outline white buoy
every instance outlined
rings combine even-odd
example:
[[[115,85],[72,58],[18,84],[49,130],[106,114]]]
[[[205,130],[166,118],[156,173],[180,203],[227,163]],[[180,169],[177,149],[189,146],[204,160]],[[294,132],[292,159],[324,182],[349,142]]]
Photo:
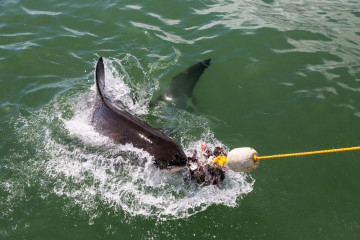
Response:
[[[255,161],[254,159],[254,155],[258,156],[258,153],[252,148],[248,147],[245,147],[241,148],[237,148],[232,150],[228,153],[227,160],[228,167],[232,170],[236,172],[249,172],[255,169],[256,169],[259,164],[259,161]]]

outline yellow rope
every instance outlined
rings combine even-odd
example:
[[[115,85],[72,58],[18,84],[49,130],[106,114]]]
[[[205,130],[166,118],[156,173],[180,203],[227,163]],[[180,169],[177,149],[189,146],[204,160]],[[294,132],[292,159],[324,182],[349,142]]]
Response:
[[[360,150],[360,146],[356,147],[342,148],[336,149],[326,150],[307,152],[298,153],[286,154],[282,154],[266,156],[260,156],[254,155],[254,161],[257,161],[263,159],[279,158],[286,157],[300,156],[309,155],[319,154],[328,153],[340,152],[347,151]]]

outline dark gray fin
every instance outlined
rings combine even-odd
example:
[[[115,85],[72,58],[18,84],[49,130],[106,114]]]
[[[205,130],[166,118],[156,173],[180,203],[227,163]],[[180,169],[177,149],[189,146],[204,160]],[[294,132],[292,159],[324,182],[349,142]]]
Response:
[[[191,66],[184,71],[175,76],[172,80],[167,91],[166,90],[166,94],[170,94],[174,96],[186,96],[191,97],[192,95],[193,90],[200,77],[204,71],[210,64],[211,59],[207,59]]]
[[[97,92],[99,96],[102,100],[104,99],[104,95],[105,81],[105,75],[103,59],[104,58],[100,57],[97,63],[96,68],[96,86]]]
[[[210,64],[211,59],[207,59],[191,66],[184,71],[178,74],[174,77],[170,83],[168,88],[163,96],[160,96],[150,103],[150,107],[156,105],[158,102],[163,100],[168,101],[182,108],[186,108],[188,104],[187,105],[188,100],[192,97],[193,90],[197,83],[200,77],[204,71]]]
[[[108,98],[107,99],[104,93],[105,83],[105,75],[103,59],[104,58],[100,57],[97,63],[96,70],[96,82],[97,92],[101,99],[105,104],[106,105],[105,101],[110,102],[107,104],[111,104],[110,103],[115,107],[119,109],[119,107],[128,111],[130,110],[120,101],[117,101],[115,106]],[[135,104],[138,100],[139,99],[138,95],[134,95],[136,96],[132,98],[133,103]]]
[[[104,93],[105,83],[105,73],[103,59],[104,58],[100,57],[97,63],[96,70],[96,87],[99,98],[100,97],[102,102],[110,109],[116,112],[120,111],[120,112],[129,110],[127,108],[122,102],[118,101],[116,105],[108,98],[106,97]]]

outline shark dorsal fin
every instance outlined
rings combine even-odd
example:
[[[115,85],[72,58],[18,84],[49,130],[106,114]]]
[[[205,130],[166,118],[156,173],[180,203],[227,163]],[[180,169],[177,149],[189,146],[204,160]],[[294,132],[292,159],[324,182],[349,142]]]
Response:
[[[97,63],[96,68],[96,85],[97,93],[101,100],[105,105],[107,107],[112,110],[116,112],[121,111],[128,111],[128,109],[123,103],[119,101],[116,105],[107,97],[105,95],[105,73],[103,59],[104,58],[100,57]]]
[[[150,106],[155,106],[158,102],[163,101],[167,101],[172,103],[180,108],[189,108],[188,104],[187,104],[189,100],[193,100],[193,91],[200,77],[204,71],[210,64],[211,59],[206,59],[208,60],[201,61],[189,67],[184,71],[176,75],[171,81],[167,89],[164,94],[157,97],[154,101],[150,102]]]
[[[96,68],[96,86],[97,92],[102,100],[104,99],[104,95],[105,81],[105,73],[103,59],[104,58],[100,57],[97,63]]]
[[[170,95],[174,97],[180,96],[184,96],[191,97],[194,88],[203,72],[210,64],[211,59],[207,59],[207,60],[202,61],[195,64],[189,67],[184,71],[176,75],[172,80],[165,94],[166,95]]]

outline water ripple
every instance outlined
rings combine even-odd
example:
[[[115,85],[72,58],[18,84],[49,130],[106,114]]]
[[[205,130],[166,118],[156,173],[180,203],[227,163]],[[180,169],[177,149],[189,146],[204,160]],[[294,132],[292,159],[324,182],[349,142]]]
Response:
[[[59,15],[62,13],[60,12],[55,12],[47,11],[31,10],[24,7],[20,7],[28,14],[33,15],[45,15],[54,16]]]
[[[360,87],[351,87],[347,84],[341,82],[337,82],[335,83],[344,89],[354,92],[360,92]]]
[[[65,30],[70,32],[74,34],[76,36],[80,36],[78,37],[82,36],[87,35],[95,37],[99,37],[97,36],[96,35],[89,32],[83,32],[75,30],[70,28],[64,27]]]
[[[13,50],[17,51],[22,50],[29,49],[36,46],[39,46],[39,44],[35,43],[32,41],[27,41],[23,42],[13,43],[2,45],[0,45],[0,49]]]
[[[157,26],[147,24],[143,23],[136,22],[130,21],[131,24],[136,27],[142,28],[148,30],[154,31],[154,34],[158,37],[166,41],[172,42],[175,43],[179,43],[192,44],[196,41],[187,40],[183,38],[180,36],[162,30]]]
[[[157,14],[153,13],[148,13],[148,15],[152,16],[158,19],[162,22],[168,25],[177,25],[181,22],[180,20],[172,19],[166,19]]]
[[[20,32],[16,33],[0,33],[0,36],[5,37],[14,37],[34,35],[34,33],[28,32]]]

